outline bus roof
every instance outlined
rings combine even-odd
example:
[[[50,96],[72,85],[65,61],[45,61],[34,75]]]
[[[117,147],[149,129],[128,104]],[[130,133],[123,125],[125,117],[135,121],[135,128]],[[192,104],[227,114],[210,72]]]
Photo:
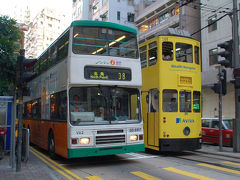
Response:
[[[85,26],[102,27],[107,27],[121,30],[136,34],[137,34],[137,30],[133,28],[119,24],[114,23],[110,22],[100,21],[82,20],[76,20],[78,21],[74,21],[71,23],[71,27],[78,26]]]
[[[137,34],[137,30],[130,27],[114,23],[102,21],[83,20],[75,20],[77,21],[73,21],[69,27],[57,38],[56,38],[54,42],[49,45],[37,58],[38,59],[50,48],[70,29],[70,27],[79,26],[85,26],[102,27],[109,27],[125,31],[132,33]]]

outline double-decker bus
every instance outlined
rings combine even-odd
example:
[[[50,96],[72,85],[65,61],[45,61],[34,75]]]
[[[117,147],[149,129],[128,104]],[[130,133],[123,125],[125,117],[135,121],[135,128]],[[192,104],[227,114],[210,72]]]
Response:
[[[94,21],[73,21],[68,29],[52,44],[39,57],[37,63],[30,69],[38,74],[26,84],[30,89],[30,96],[24,100],[23,126],[30,129],[30,138],[31,142],[49,151],[52,157],[56,154],[66,158],[71,158],[93,156],[117,154],[133,152],[144,151],[143,128],[143,124],[141,114],[141,97],[140,89],[142,85],[141,66],[138,53],[137,34],[136,30],[125,26],[108,22]]]
[[[161,151],[172,151],[193,150],[201,148],[201,69],[200,42],[189,37],[185,36],[174,35],[169,32],[176,32],[171,28],[168,33],[163,35],[159,35],[140,44],[140,55],[143,80],[142,95],[144,130],[144,140],[146,148]]]

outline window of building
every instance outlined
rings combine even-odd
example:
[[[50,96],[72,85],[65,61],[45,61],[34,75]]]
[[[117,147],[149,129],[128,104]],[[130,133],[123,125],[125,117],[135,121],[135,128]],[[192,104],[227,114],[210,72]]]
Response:
[[[134,22],[134,13],[128,13],[128,22]]]
[[[109,1],[107,0],[102,0],[102,3],[103,5]]]
[[[134,3],[134,0],[128,0],[128,5],[132,5],[133,7]]]
[[[148,31],[148,24],[143,24],[145,25],[141,25],[140,31],[143,32]]]
[[[117,20],[120,20],[120,11],[117,11]]]
[[[209,65],[213,65],[218,63],[218,57],[217,52],[218,54],[218,49],[216,48],[212,49],[210,49],[209,52]]]
[[[214,15],[208,18],[208,32],[211,32],[217,30],[217,15]]]

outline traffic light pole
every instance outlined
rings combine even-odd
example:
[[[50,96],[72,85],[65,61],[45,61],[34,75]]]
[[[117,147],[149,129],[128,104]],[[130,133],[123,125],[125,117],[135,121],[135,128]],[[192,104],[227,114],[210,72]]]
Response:
[[[220,83],[219,92],[219,151],[221,152],[223,151],[222,146],[222,90],[223,92],[222,83],[222,74],[221,76],[222,71],[221,66],[218,68],[219,72],[219,85]]]
[[[238,21],[237,0],[233,0],[233,26],[232,24],[233,32],[233,50],[234,68],[235,87],[235,119],[233,122],[233,151],[236,152],[240,152],[240,87],[236,85],[240,83],[235,81],[239,81],[240,77],[240,73],[237,73],[240,67],[239,58],[239,48]]]

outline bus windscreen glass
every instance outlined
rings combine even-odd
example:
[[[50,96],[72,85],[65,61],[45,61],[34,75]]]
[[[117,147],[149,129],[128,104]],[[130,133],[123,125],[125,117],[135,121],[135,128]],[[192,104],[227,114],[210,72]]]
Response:
[[[124,88],[101,86],[96,87],[74,87],[70,89],[69,93],[70,121],[72,125],[93,125],[111,124],[137,123],[141,122],[140,121],[140,97],[139,90],[134,88]]]

